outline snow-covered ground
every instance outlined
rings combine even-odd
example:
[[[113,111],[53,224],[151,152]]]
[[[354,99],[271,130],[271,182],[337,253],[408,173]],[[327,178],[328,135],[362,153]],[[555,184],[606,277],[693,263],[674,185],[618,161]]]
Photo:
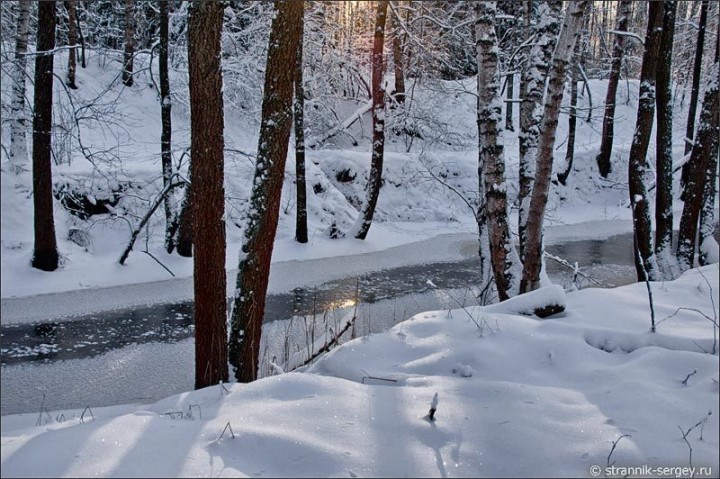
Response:
[[[658,332],[651,333],[645,284],[637,284],[610,290],[588,289],[568,294],[566,314],[545,320],[472,308],[421,313],[383,333],[353,340],[332,351],[305,372],[282,374],[247,384],[220,385],[167,398],[149,406],[129,405],[94,409],[90,411],[54,411],[3,417],[1,462],[3,477],[148,477],[261,476],[326,477],[330,476],[475,477],[578,477],[624,475],[628,470],[605,471],[605,467],[674,467],[672,477],[690,477],[691,460],[696,477],[718,477],[718,355],[706,352],[717,346],[711,318],[718,319],[718,265],[689,271],[676,281],[652,284]],[[426,418],[435,393],[439,400],[434,422]]]

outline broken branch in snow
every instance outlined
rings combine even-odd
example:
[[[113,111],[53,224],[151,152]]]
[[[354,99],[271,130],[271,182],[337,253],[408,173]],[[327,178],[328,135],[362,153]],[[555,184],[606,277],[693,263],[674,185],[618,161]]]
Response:
[[[615,463],[615,461],[611,462],[611,457],[614,451],[621,440],[626,437],[633,437],[629,434],[624,434],[617,438],[619,439],[612,441],[612,446],[610,451],[607,457],[606,465],[609,467],[613,466]]]
[[[231,436],[234,440],[235,437],[229,421],[228,421],[220,435],[216,441],[215,440],[216,443],[220,441],[220,440],[223,436],[225,432],[225,431],[229,429]]]
[[[362,115],[370,111],[372,107],[372,100],[369,100],[362,105],[345,120],[335,127],[327,131],[318,137],[310,138],[306,141],[306,148],[313,148],[323,143],[339,133],[347,129],[357,121],[362,118]]]
[[[697,374],[697,369],[695,369],[690,373],[688,373],[686,377],[682,382],[683,385],[687,386],[689,378],[694,375]]]

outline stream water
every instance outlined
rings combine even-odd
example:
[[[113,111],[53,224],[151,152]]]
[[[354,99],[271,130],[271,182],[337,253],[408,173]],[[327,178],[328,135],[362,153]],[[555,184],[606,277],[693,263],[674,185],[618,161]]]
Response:
[[[45,393],[45,406],[51,410],[151,401],[193,388],[193,305],[189,302],[106,312],[73,319],[30,324],[4,325],[0,327],[2,378],[1,414],[38,412]],[[280,341],[289,318],[323,316],[329,321],[335,321],[356,307],[358,335],[385,330],[394,324],[422,311],[456,308],[468,304],[475,304],[473,285],[478,283],[478,260],[473,258],[458,262],[429,264],[390,269],[329,282],[310,288],[268,296],[265,321],[270,341]],[[606,288],[635,282],[631,234],[622,234],[603,240],[587,240],[547,246],[547,252],[579,265],[581,271]],[[573,271],[548,258],[546,262],[548,275],[557,284],[567,286],[573,283]],[[598,285],[580,277],[575,285],[582,287]]]

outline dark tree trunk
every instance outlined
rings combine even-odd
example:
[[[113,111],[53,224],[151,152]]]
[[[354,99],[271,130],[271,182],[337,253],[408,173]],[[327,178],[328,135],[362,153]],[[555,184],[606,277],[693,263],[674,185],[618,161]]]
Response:
[[[513,120],[513,113],[514,81],[514,73],[507,74],[507,99],[506,106],[505,125],[505,129],[509,131],[514,131]]]
[[[673,0],[664,1],[664,11],[662,37],[656,75],[656,105],[657,109],[656,148],[656,196],[655,219],[656,223],[655,242],[655,254],[657,259],[659,272],[663,279],[670,280],[674,279],[677,271],[675,258],[672,252],[673,206],[672,177],[673,166],[672,149],[672,98],[671,85],[672,55],[677,2]]]
[[[402,105],[404,104],[406,95],[403,56],[403,40],[401,34],[400,23],[399,19],[394,19],[393,24],[394,28],[392,42],[393,40],[393,57],[395,80],[395,93],[394,97],[398,104]]]
[[[568,119],[568,136],[565,160],[565,170],[558,174],[558,180],[562,185],[566,185],[569,175],[571,171],[574,159],[574,149],[576,133],[577,119],[578,82],[578,69],[580,68],[577,62],[580,51],[580,42],[577,42],[574,50],[574,58],[571,64],[572,72],[570,75],[571,88],[570,103],[570,111]]]
[[[543,111],[542,106],[545,89],[545,83],[561,23],[562,2],[557,0],[544,0],[540,5],[544,20],[538,28],[536,40],[529,54],[528,65],[521,72],[519,122],[520,129],[519,140],[519,220],[518,229],[521,261],[525,261],[528,238],[527,226],[530,209],[530,198],[535,176],[538,142]],[[527,2],[526,19],[527,40],[532,36],[530,24],[530,10],[531,2]]]
[[[296,190],[297,194],[296,217],[296,229],[295,238],[298,243],[308,243],[307,206],[306,176],[305,167],[304,113],[304,109],[303,60],[303,19],[300,23],[300,38],[298,42],[295,66],[294,91],[294,119],[295,141],[296,175]],[[301,1],[300,7],[303,11],[301,14],[304,18],[304,4]]]
[[[484,170],[484,175],[479,179],[485,183],[484,188],[486,200],[491,264],[499,299],[503,301],[509,298],[513,279],[511,275],[512,268],[510,262],[511,239],[507,216],[507,199],[504,156],[504,148],[498,137],[501,133],[500,83],[498,67],[497,46],[498,42],[495,28],[496,2],[476,2],[475,6],[476,10],[476,42],[478,73],[478,111],[477,115],[480,170]]]
[[[652,223],[650,215],[649,200],[645,183],[645,177],[648,166],[647,154],[654,118],[656,81],[655,74],[657,70],[662,36],[663,14],[663,2],[649,2],[647,32],[645,38],[645,46],[641,71],[638,111],[634,136],[629,155],[628,175],[629,181],[629,193],[632,209],[636,252],[635,259],[638,281],[657,280],[657,264],[652,245]]]
[[[255,380],[257,376],[261,335],[270,265],[278,219],[285,164],[292,121],[293,80],[295,69],[287,66],[296,64],[296,49],[300,40],[303,8],[301,0],[294,0],[276,3],[277,14],[272,23],[268,51],[257,160],[249,208],[246,214],[243,240],[231,319],[230,346],[230,359],[238,382],[249,382]]]
[[[720,110],[719,105],[718,82],[718,68],[717,63],[713,67],[711,73],[712,77],[708,83],[704,96],[698,128],[690,158],[686,188],[686,195],[681,218],[678,241],[677,256],[681,271],[685,271],[693,267],[696,239],[698,231],[698,222],[703,204],[703,197],[712,206],[717,179],[718,134],[720,134],[719,119]],[[712,232],[705,225],[712,224],[711,218],[707,217],[704,223],[705,230],[701,230],[700,241],[705,237],[708,242],[712,236]]]
[[[125,28],[124,33],[125,39],[124,62],[122,78],[123,84],[128,87],[133,86],[133,70],[134,48],[134,12],[135,0],[125,0]]]
[[[184,257],[192,257],[193,253],[193,238],[194,234],[193,229],[194,219],[193,208],[194,202],[192,199],[193,186],[192,188],[192,175],[190,176],[191,183],[186,186],[182,203],[179,209],[179,224],[177,234],[175,241],[175,247],[179,256]],[[192,174],[192,160],[190,169]]]
[[[695,121],[698,101],[701,73],[703,51],[706,26],[707,22],[708,0],[703,0],[701,4],[698,34],[697,38],[693,74],[691,94],[685,138],[686,138],[684,155],[690,154],[692,148],[692,141],[694,133]],[[688,174],[688,167],[683,167],[681,178],[682,180],[681,184],[684,184]]]
[[[614,136],[614,120],[617,92],[623,58],[625,47],[625,36],[616,34],[615,36],[612,54],[611,70],[608,82],[608,88],[606,96],[600,152],[596,159],[599,171],[603,178],[607,178],[612,168],[611,156]],[[627,31],[628,27],[632,0],[621,0],[618,5],[616,24],[615,29],[618,31]]]
[[[371,165],[367,187],[367,196],[354,228],[354,237],[358,239],[365,239],[372,223],[382,181],[382,174],[384,155],[385,92],[382,83],[384,70],[383,51],[384,38],[388,1],[378,1],[377,7],[372,58],[372,120],[373,128],[372,137],[373,141]]]
[[[79,10],[78,9],[80,5],[76,5],[76,24],[77,32],[79,36],[81,48],[80,51],[80,63],[82,68],[86,68],[85,40],[81,27]]]
[[[536,172],[533,187],[527,224],[527,246],[520,289],[521,294],[538,288],[540,284],[540,274],[542,267],[543,245],[542,246],[544,216],[547,203],[552,168],[555,137],[563,94],[566,71],[583,22],[584,10],[589,7],[589,2],[585,0],[569,4],[561,33],[558,39],[549,74],[548,85],[537,150]]]
[[[194,2],[189,13],[188,28],[188,54],[191,119],[191,176],[194,180],[192,199],[194,209],[203,213],[194,216],[195,255],[194,259],[195,337],[195,388],[199,389],[228,380],[226,312],[226,277],[225,268],[226,246],[224,215],[224,128],[222,82],[220,55],[224,4],[219,1],[203,1]]]
[[[33,192],[34,214],[34,247],[32,267],[46,271],[53,271],[57,269],[59,260],[53,213],[51,154],[52,108],[53,88],[53,71],[54,55],[50,53],[55,47],[56,9],[55,1],[46,1],[38,3],[38,24],[35,69],[33,137]]]
[[[165,187],[172,181],[172,165],[171,136],[172,130],[171,115],[172,101],[171,103],[168,63],[169,43],[169,2],[160,0],[160,14],[159,21],[160,25],[159,58],[159,69],[161,112],[161,156],[163,183]],[[174,214],[170,194],[164,200],[164,208],[166,223],[165,247],[170,253],[175,246],[173,232]]]
[[[76,51],[75,47],[77,43],[77,21],[76,0],[69,0],[65,3],[68,14],[68,20],[67,24],[68,28],[68,45],[70,48],[68,54],[68,71],[67,75],[68,87],[72,89],[78,89],[75,82],[76,70]]]

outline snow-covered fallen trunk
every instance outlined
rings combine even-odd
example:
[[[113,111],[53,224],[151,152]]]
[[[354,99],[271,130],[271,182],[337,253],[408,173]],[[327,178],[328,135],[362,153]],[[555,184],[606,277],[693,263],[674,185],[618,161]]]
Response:
[[[564,311],[567,305],[565,293],[562,287],[555,285],[550,285],[531,292],[519,295],[502,302],[485,307],[484,311],[496,313],[516,314],[525,315],[535,315],[539,317],[544,318]]]

